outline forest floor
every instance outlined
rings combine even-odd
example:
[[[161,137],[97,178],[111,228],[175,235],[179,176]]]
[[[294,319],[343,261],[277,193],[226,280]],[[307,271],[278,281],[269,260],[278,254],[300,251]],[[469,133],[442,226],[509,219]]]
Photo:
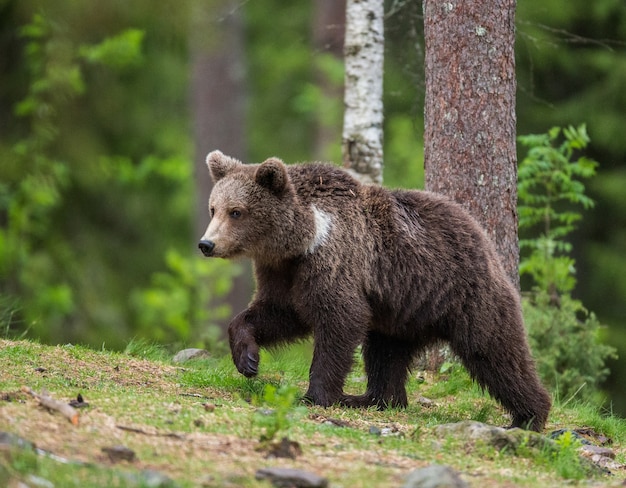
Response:
[[[626,458],[626,421],[602,414],[598,409],[572,402],[554,408],[544,434],[561,429],[591,432],[595,443],[611,447],[617,470],[590,470],[579,466],[579,456],[566,454],[568,445],[561,445],[562,450],[504,449],[471,440],[437,435],[437,425],[472,420],[505,427],[509,419],[499,406],[471,382],[462,368],[454,366],[444,374],[413,372],[408,388],[410,405],[407,409],[382,411],[302,406],[292,394],[305,392],[309,357],[306,347],[263,355],[259,379],[248,380],[238,374],[227,356],[174,364],[166,354],[136,345],[130,354],[91,350],[77,346],[45,346],[31,342],[0,340],[0,487],[49,486],[67,487],[186,486],[270,486],[270,482],[257,479],[259,469],[275,467],[292,468],[327,478],[330,487],[401,487],[410,472],[435,464],[449,466],[470,486],[491,487],[535,486],[623,486],[626,472],[621,466]],[[29,391],[49,396],[65,404],[81,396],[74,424],[57,409],[45,409]],[[365,387],[358,366],[348,381],[348,388],[357,391]]]

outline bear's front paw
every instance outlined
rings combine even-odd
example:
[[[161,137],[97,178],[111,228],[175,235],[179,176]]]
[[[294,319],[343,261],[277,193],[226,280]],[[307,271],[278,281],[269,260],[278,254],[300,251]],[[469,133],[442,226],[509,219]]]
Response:
[[[233,360],[239,372],[248,378],[256,376],[258,373],[259,357],[259,347],[255,344],[241,344],[240,347],[235,348],[233,352]]]

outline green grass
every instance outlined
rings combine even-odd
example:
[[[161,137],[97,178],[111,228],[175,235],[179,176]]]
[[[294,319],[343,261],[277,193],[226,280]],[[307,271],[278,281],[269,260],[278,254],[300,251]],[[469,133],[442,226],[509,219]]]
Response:
[[[329,477],[332,486],[401,486],[403,478],[413,469],[435,463],[452,465],[470,484],[477,478],[485,488],[504,484],[520,486],[567,486],[586,483],[593,474],[580,465],[574,444],[565,444],[558,449],[542,452],[532,449],[509,452],[452,438],[438,438],[433,432],[436,425],[471,419],[504,427],[510,421],[500,407],[472,382],[462,367],[454,366],[442,374],[414,372],[408,384],[409,408],[386,410],[304,407],[298,399],[306,390],[311,353],[309,344],[262,354],[259,378],[247,379],[237,373],[229,356],[207,358],[175,366],[164,349],[135,341],[122,353],[92,350],[78,346],[49,347],[26,341],[0,343],[0,430],[14,433],[71,462],[65,464],[23,449],[0,450],[0,487],[21,481],[27,484],[30,475],[38,476],[60,486],[148,486],[140,473],[151,469],[169,476],[179,486],[267,486],[253,477],[257,468],[269,466],[298,467]],[[555,405],[546,430],[587,427],[613,440],[618,462],[625,459],[626,422],[588,404],[571,403]],[[90,406],[82,412],[79,426],[73,426],[58,414],[40,408],[36,401],[19,391],[24,384],[36,391],[46,388],[56,399],[68,400],[81,393]],[[278,440],[284,435],[299,443],[304,453],[294,460],[266,458],[262,437]],[[101,449],[116,444],[128,446],[137,454],[138,461],[112,463]],[[361,392],[366,386],[360,360],[347,383],[347,391]],[[434,401],[429,405],[419,403],[420,396]]]

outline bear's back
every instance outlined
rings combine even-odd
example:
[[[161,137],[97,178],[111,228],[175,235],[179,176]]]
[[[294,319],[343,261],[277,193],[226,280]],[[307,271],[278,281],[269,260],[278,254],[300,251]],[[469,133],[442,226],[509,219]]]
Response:
[[[296,164],[287,166],[287,170],[292,184],[296,193],[301,199],[307,203],[311,203],[315,200],[331,197],[343,197],[356,198],[361,184],[353,178],[345,171],[340,168],[328,164],[320,163],[307,163],[305,164]]]

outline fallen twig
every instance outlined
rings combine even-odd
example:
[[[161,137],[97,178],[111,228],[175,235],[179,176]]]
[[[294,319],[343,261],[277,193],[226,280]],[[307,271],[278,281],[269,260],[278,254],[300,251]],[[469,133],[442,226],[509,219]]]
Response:
[[[30,387],[22,386],[21,391],[30,395],[38,400],[41,405],[51,410],[57,411],[67,418],[73,425],[78,425],[79,419],[79,414],[75,408],[66,403],[54,399],[43,389],[40,395],[33,391]]]
[[[149,432],[142,429],[129,426],[120,425],[118,424],[115,428],[129,432],[148,436],[161,437],[166,437],[184,440],[185,439],[184,435],[173,432],[160,433],[158,432]]]

